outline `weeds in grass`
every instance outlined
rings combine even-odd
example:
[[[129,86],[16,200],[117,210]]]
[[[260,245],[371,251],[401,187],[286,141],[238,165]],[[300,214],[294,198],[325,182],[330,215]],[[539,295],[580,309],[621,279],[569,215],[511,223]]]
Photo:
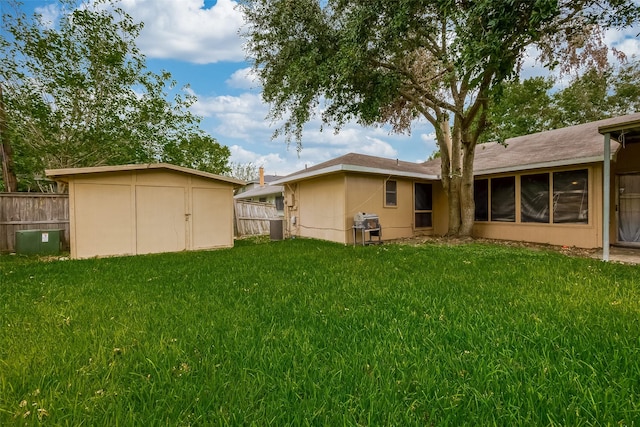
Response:
[[[634,425],[640,417],[640,270],[636,267],[566,257],[559,254],[481,244],[354,247],[303,239],[282,242],[238,241],[233,249],[213,251],[60,262],[10,257],[0,257],[0,424],[109,425],[537,425]]]

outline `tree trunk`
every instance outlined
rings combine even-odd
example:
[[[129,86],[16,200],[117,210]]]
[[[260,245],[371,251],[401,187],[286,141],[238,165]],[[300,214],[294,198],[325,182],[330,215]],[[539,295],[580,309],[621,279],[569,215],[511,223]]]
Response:
[[[461,182],[459,174],[460,168],[460,146],[458,142],[453,139],[457,136],[452,135],[449,120],[448,114],[439,114],[436,130],[437,138],[441,156],[441,179],[444,191],[447,196],[449,206],[448,213],[448,228],[447,235],[457,235],[461,224],[460,217],[460,186]]]
[[[13,158],[13,154],[10,143],[6,114],[3,97],[2,86],[0,83],[0,158],[2,170],[2,176],[5,188],[5,192],[17,192],[17,179],[15,172]]]
[[[476,142],[465,142],[463,145],[464,154],[460,193],[461,207],[460,213],[461,217],[461,225],[459,231],[460,236],[468,237],[472,235],[473,228],[475,217],[475,209],[474,190],[473,163],[475,155]]]
[[[457,118],[454,122],[453,131],[451,135],[451,144],[450,171],[450,184],[448,193],[449,201],[449,218],[448,235],[456,236],[459,235],[460,229],[462,224],[461,217],[462,200],[461,195],[462,178],[463,166],[462,162],[461,129]]]

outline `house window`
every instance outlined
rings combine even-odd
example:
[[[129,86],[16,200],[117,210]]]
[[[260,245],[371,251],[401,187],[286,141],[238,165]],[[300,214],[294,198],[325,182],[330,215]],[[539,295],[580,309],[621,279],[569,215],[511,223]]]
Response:
[[[521,222],[545,223],[549,223],[550,218],[549,201],[549,173],[544,174],[524,175],[521,178]]]
[[[474,191],[475,213],[475,221],[489,221],[488,196],[488,179],[482,179],[474,181]]]
[[[387,180],[385,183],[385,206],[397,206],[397,181],[393,180]]]
[[[588,170],[581,170],[558,172],[553,173],[553,223],[588,223]]]
[[[432,185],[424,183],[415,183],[414,190],[415,199],[414,203],[415,215],[415,228],[421,228],[432,227]]]
[[[267,198],[265,197],[260,197],[259,200],[259,202],[265,203],[267,202]]]
[[[491,179],[491,221],[508,222],[515,222],[515,176],[510,177],[496,178]]]
[[[276,196],[275,200],[276,210],[279,211],[283,211],[284,209],[284,197],[282,196]]]

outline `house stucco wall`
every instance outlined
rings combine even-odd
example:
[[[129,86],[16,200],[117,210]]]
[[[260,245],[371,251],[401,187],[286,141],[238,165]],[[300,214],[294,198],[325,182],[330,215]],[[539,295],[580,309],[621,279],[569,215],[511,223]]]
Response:
[[[434,210],[434,227],[419,229],[414,228],[414,180],[410,179],[367,174],[347,173],[340,173],[318,177],[285,185],[285,216],[287,236],[317,238],[347,244],[353,244],[353,217],[360,212],[377,214],[381,220],[383,240],[389,240],[412,237],[416,235],[430,235],[437,229],[446,231],[446,207],[436,206],[438,201],[446,200],[440,182],[430,182],[433,186]],[[386,206],[384,202],[385,190],[385,183],[388,178],[397,181],[397,206]],[[435,215],[441,215],[444,211],[445,221]]]
[[[69,176],[70,212],[71,231],[70,235],[71,257],[76,258],[168,252],[233,246],[233,184],[169,170],[154,169]]]
[[[406,238],[413,236],[413,205],[414,201],[413,188],[413,181],[392,177],[383,176],[359,175],[352,174],[347,177],[347,207],[344,226],[348,233],[348,242],[353,244],[353,234],[352,229],[354,216],[360,212],[375,214],[379,215],[383,240]],[[387,179],[397,181],[397,206],[384,205],[385,185]]]
[[[341,174],[336,174],[299,182],[292,186],[287,186],[288,194],[293,194],[294,204],[291,206],[291,196],[285,196],[285,203],[290,202],[285,208],[289,214],[287,219],[289,227],[288,232],[294,236],[313,238],[345,243],[344,217],[345,207],[345,177]],[[292,219],[295,216],[295,225]]]

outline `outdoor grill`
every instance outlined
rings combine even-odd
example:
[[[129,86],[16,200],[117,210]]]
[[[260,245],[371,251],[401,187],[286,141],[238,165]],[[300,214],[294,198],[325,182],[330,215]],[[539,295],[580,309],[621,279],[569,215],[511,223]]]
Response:
[[[381,242],[382,228],[377,214],[369,213],[359,213],[354,216],[353,235],[354,246],[356,244],[358,231],[360,232],[363,245],[373,243],[377,243]],[[372,240],[373,236],[379,237],[377,241]],[[369,240],[366,239],[366,233],[369,233]]]

